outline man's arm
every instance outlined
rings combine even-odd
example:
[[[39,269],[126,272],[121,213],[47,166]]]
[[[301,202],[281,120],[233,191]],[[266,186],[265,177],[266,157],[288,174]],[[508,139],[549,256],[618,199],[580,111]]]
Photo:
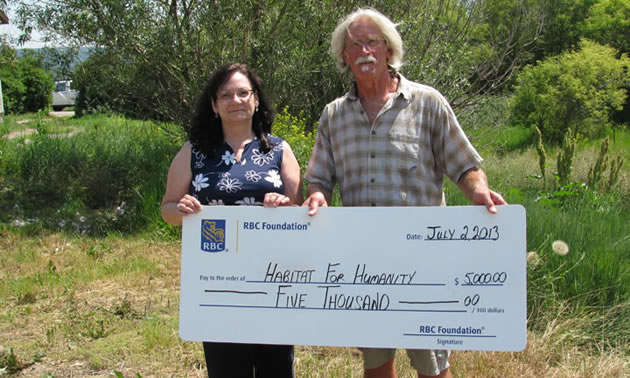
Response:
[[[470,169],[463,174],[462,175],[457,183],[458,188],[476,205],[485,205],[489,212],[493,213],[497,213],[496,205],[506,205],[507,203],[499,193],[493,191],[488,188],[487,178],[484,172],[479,167],[475,167]]]
[[[314,183],[310,183],[307,189],[307,197],[302,206],[309,207],[308,215],[312,216],[316,214],[319,207],[327,207],[331,199],[332,194],[330,190],[325,189],[322,185]]]

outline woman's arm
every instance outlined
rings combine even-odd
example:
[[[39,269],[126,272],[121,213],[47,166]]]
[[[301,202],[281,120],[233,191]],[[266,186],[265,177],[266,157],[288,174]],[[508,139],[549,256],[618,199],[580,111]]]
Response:
[[[264,207],[271,207],[295,205],[300,205],[303,199],[301,189],[301,176],[299,164],[288,143],[283,140],[283,155],[280,174],[284,185],[284,194],[274,193],[266,193],[264,199]]]
[[[188,194],[189,186],[192,180],[192,172],[190,167],[191,151],[191,145],[188,141],[180,150],[171,163],[167,178],[166,191],[162,201],[161,210],[161,214],[164,221],[169,224],[177,226],[181,225],[183,216],[201,211],[202,207],[200,202],[195,198]]]

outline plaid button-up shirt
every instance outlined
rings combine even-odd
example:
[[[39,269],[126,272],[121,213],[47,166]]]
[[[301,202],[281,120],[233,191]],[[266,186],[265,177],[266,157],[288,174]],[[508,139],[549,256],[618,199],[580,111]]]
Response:
[[[371,125],[357,95],[356,85],[345,95],[328,104],[321,115],[315,144],[305,177],[309,182],[319,184],[331,191],[338,182],[343,206],[438,206],[442,203],[444,174],[456,183],[465,171],[480,164],[483,160],[466,137],[446,99],[436,89],[412,82],[399,75],[400,81],[397,91],[383,107]]]

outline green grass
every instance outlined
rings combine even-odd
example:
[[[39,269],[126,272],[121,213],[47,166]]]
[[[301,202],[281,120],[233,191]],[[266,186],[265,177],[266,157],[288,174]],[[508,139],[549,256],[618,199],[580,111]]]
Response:
[[[179,230],[163,224],[158,211],[169,163],[183,142],[182,133],[176,127],[113,117],[93,116],[80,119],[49,120],[60,130],[82,130],[75,135],[62,138],[50,137],[56,132],[44,132],[28,137],[32,141],[0,139],[0,346],[11,349],[0,350],[0,367],[30,376],[60,376],[108,375],[119,370],[126,376],[204,376],[204,364],[200,343],[183,342],[178,338]],[[610,135],[610,156],[621,154],[626,160],[620,182],[610,194],[588,190],[571,197],[561,206],[551,206],[537,199],[565,190],[556,186],[553,175],[558,147],[547,147],[547,180],[532,178],[539,174],[537,151],[522,144],[529,134],[517,128],[501,128],[500,116],[490,111],[479,118],[474,130],[491,187],[503,194],[509,203],[522,204],[527,210],[527,249],[539,256],[538,264],[528,267],[528,349],[523,353],[457,352],[453,360],[454,372],[461,376],[623,376],[629,374],[627,361],[630,356],[630,237],[626,227],[630,222],[630,132],[621,129]],[[361,355],[353,348],[297,347],[295,367],[299,377],[355,377],[361,374]],[[570,181],[583,183],[596,158],[601,140],[579,142]],[[305,161],[312,135],[291,135],[295,152]],[[306,126],[285,114],[279,117],[278,132],[290,134]],[[464,205],[470,202],[448,181],[445,188],[449,205]],[[554,240],[565,240],[571,251],[565,256],[557,255],[550,246]],[[405,354],[397,355],[399,376],[411,375]]]
[[[518,127],[505,127],[508,123],[509,107],[510,97],[503,96],[485,97],[480,103],[462,110],[457,114],[460,123],[470,140],[476,148],[502,154],[513,151],[522,150],[531,145],[535,134],[533,129]]]

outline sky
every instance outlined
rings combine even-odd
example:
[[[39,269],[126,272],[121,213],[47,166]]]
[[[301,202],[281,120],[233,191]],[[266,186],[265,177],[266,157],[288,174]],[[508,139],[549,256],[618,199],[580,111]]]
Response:
[[[10,46],[14,48],[39,48],[47,46],[50,47],[55,47],[43,42],[43,35],[35,30],[31,35],[31,41],[28,42],[21,46],[17,46],[17,39],[20,34],[20,30],[12,23],[15,22],[15,15],[12,8],[16,6],[9,5],[9,9],[5,10],[10,22],[8,25],[0,25],[0,38],[7,37]]]

